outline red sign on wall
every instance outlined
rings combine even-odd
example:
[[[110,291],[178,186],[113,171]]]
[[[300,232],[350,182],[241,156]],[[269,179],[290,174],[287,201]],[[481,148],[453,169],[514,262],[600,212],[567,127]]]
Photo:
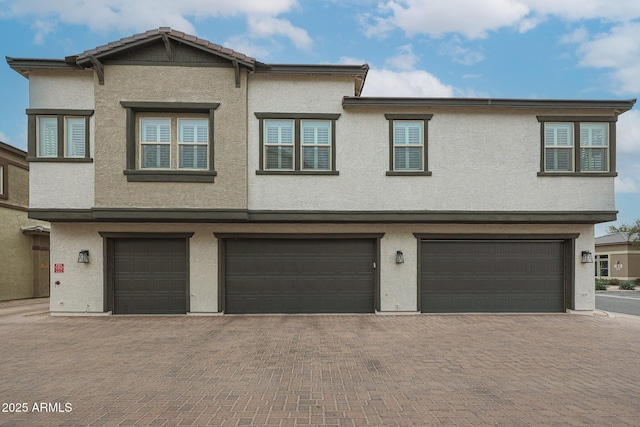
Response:
[[[54,273],[64,273],[64,264],[54,264]]]

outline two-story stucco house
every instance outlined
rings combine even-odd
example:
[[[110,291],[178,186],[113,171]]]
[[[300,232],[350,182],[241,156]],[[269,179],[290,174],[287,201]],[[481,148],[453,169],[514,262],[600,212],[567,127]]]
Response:
[[[614,190],[617,117],[634,106],[634,100],[569,100],[382,98],[360,97],[368,66],[267,64],[215,44],[162,27],[59,60],[8,58],[9,66],[29,79],[29,158],[32,172],[29,216],[51,222],[51,311],[55,314],[140,314],[514,312],[591,312],[594,308],[593,264],[582,263],[582,252],[594,252],[594,224],[615,219]]]

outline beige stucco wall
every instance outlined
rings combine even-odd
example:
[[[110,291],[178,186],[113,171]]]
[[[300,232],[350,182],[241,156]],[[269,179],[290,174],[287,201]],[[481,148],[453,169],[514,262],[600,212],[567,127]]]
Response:
[[[8,195],[8,199],[0,199],[0,253],[0,300],[28,298],[33,296],[33,263],[32,236],[23,234],[20,228],[35,225],[48,226],[48,223],[28,219],[26,210],[29,202],[29,170],[17,166],[13,163],[28,166],[25,158],[10,151],[0,149],[0,157],[7,162],[7,180],[4,184]]]
[[[251,79],[249,109],[249,208],[257,210],[417,210],[546,211],[614,211],[614,178],[556,177],[537,177],[540,168],[540,125],[535,114],[586,114],[574,111],[482,110],[435,108],[342,108],[341,99],[351,88],[347,81],[298,77],[270,78],[259,76]],[[259,167],[259,123],[253,112],[298,112],[341,113],[336,123],[336,164],[339,176],[294,176],[255,175]],[[401,177],[385,175],[389,168],[389,123],[384,113],[411,113],[434,114],[428,125],[428,167],[434,176]],[[277,93],[287,93],[285,98]]]
[[[596,255],[608,255],[609,265],[609,276],[603,278],[608,279],[631,280],[640,277],[640,249],[635,248],[631,245],[623,244],[617,245],[605,245],[597,246],[595,251]],[[615,265],[619,263],[621,265],[621,269],[616,269]]]
[[[218,243],[214,232],[293,233],[386,233],[381,240],[380,257],[380,284],[381,308],[383,312],[415,312],[417,308],[417,251],[418,243],[413,233],[504,233],[511,234],[534,233],[543,234],[554,233],[559,234],[580,233],[576,243],[575,277],[576,287],[575,299],[577,310],[593,311],[595,302],[593,283],[593,264],[580,264],[580,250],[593,250],[593,227],[589,225],[470,225],[444,224],[435,225],[421,224],[254,224],[168,224],[58,223],[53,225],[51,244],[51,282],[60,281],[60,285],[51,285],[51,311],[56,312],[102,312],[104,291],[103,240],[99,231],[121,232],[194,232],[193,237],[189,241],[190,263],[190,309],[192,313],[216,313],[218,306]],[[77,264],[77,256],[80,249],[90,249],[91,262],[87,264]],[[405,264],[395,264],[395,252],[402,249],[405,259]],[[54,263],[65,263],[65,273],[53,273]]]
[[[0,207],[0,300],[27,298],[33,296],[32,245],[32,237],[22,233],[21,227],[33,225],[37,222],[27,219],[27,213],[23,211]]]
[[[86,209],[92,207],[94,203],[94,163],[73,163],[31,162],[30,167],[30,208],[71,208]],[[31,71],[29,78],[29,109],[75,109],[94,110],[94,83],[92,71]],[[94,156],[96,143],[95,134],[95,119],[90,117],[90,156]]]
[[[235,88],[234,68],[207,67],[139,66],[106,65],[104,85],[95,85],[96,122],[95,131],[96,144],[95,163],[96,167],[95,180],[96,184],[95,207],[152,208],[246,208],[246,72],[241,72],[241,88]],[[126,114],[119,101],[178,102],[217,102],[221,105],[216,109],[214,134],[215,168],[218,174],[214,183],[182,183],[128,182],[123,172],[126,167]]]

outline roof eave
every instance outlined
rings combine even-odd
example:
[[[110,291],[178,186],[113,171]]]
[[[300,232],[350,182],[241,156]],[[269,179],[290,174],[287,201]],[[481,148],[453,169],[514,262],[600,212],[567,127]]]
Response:
[[[467,108],[494,108],[527,109],[552,109],[563,108],[612,110],[617,114],[623,113],[633,108],[637,99],[625,100],[583,100],[527,99],[460,98],[442,98],[378,97],[343,97],[343,107],[444,107]]]
[[[355,96],[360,97],[369,68],[368,64],[357,65],[311,64],[274,64],[257,63],[255,73],[264,73],[286,75],[323,75],[346,76],[351,76],[355,78]]]
[[[73,62],[61,59],[50,59],[28,58],[18,58],[6,57],[6,61],[10,67],[15,71],[27,78],[29,77],[29,72],[32,70],[81,70],[84,68]]]

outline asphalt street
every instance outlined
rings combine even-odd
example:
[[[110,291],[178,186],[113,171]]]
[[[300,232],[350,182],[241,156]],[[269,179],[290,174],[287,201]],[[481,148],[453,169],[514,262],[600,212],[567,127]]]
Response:
[[[602,291],[600,292],[596,292],[596,309],[608,312],[619,313],[631,315],[636,315],[640,316],[640,292],[634,291],[613,292],[609,291]]]

